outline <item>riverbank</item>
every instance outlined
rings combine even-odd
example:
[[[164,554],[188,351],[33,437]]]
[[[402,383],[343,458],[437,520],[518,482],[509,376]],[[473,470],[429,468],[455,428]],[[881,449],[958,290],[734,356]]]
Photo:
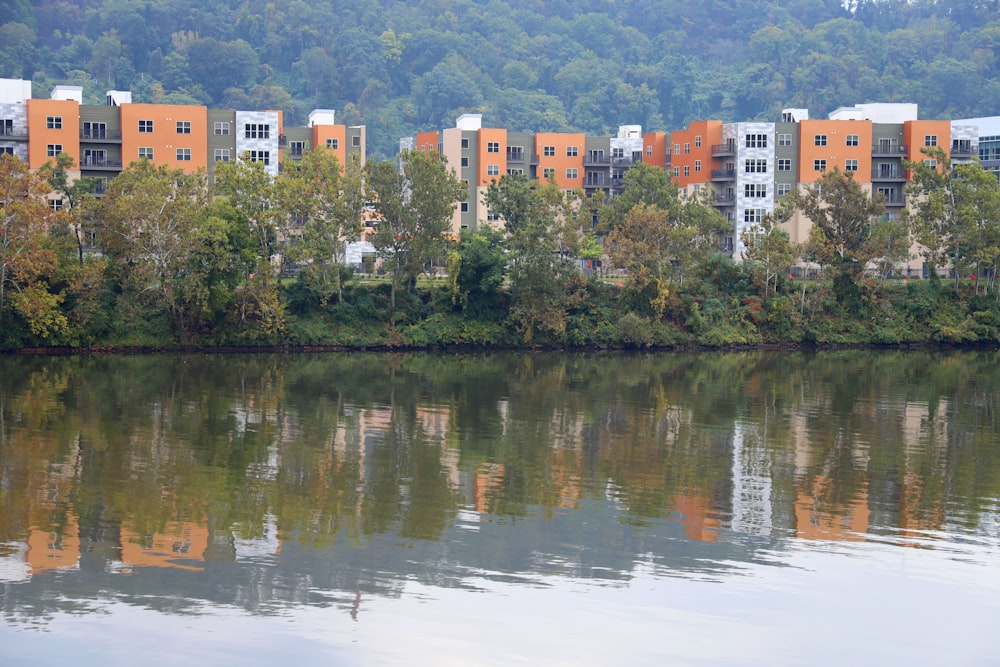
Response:
[[[112,308],[91,320],[105,323],[100,329],[79,332],[75,338],[45,345],[27,335],[11,336],[11,326],[5,327],[4,352],[22,354],[106,354],[172,352],[284,352],[548,349],[646,349],[679,350],[705,349],[972,346],[1000,344],[1000,301],[993,295],[974,294],[972,283],[954,285],[936,280],[888,282],[872,286],[853,302],[838,301],[827,281],[782,279],[776,290],[762,296],[737,266],[720,264],[715,272],[704,272],[666,295],[656,312],[642,299],[615,283],[581,279],[561,311],[536,318],[531,329],[512,315],[517,305],[510,293],[498,292],[488,304],[457,304],[452,288],[444,282],[426,283],[398,296],[396,309],[390,308],[388,285],[358,283],[345,285],[343,302],[322,302],[292,284],[283,289],[280,322],[270,330],[253,321],[235,322],[225,316],[178,337],[172,324],[176,318],[142,309]]]

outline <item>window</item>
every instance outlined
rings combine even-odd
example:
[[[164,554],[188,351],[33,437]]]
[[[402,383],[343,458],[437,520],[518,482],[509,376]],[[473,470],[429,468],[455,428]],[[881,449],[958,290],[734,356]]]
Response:
[[[83,138],[88,139],[103,139],[107,137],[107,124],[103,122],[83,122]]]
[[[46,123],[47,129],[62,129],[62,118],[59,116],[48,116],[46,119]]]
[[[525,171],[521,168],[507,168],[507,174],[513,176],[523,175]]]
[[[487,175],[492,176],[499,176],[499,164],[488,164],[487,167]]]
[[[245,134],[245,138],[252,139],[265,139],[269,138],[270,128],[269,124],[263,124],[247,123],[244,128]]]
[[[781,197],[785,196],[790,193],[791,185],[787,183],[777,183],[776,186],[776,196]]]
[[[230,122],[214,122],[214,134],[220,136],[228,136],[230,133]]]
[[[9,146],[0,146],[0,155],[14,155],[14,151],[13,147]]]
[[[680,167],[678,166],[674,166],[673,169],[673,176],[675,177],[679,177],[680,175]]]
[[[702,168],[702,161],[700,160],[695,160],[694,167],[694,171],[697,172],[701,172]]]
[[[688,142],[684,143],[684,154],[689,154],[690,152],[690,143],[686,143]]]
[[[0,119],[0,136],[13,136],[13,119]]]
[[[176,121],[176,134],[191,134],[191,121]]]
[[[764,159],[747,159],[745,162],[745,173],[767,173],[767,161]]]
[[[674,155],[679,155],[680,153],[680,144],[674,144],[673,151]]]
[[[191,148],[176,148],[176,161],[191,161]]]
[[[468,149],[469,147],[469,139],[467,138],[462,138],[461,143],[461,148],[464,149]]]
[[[690,176],[690,166],[684,164],[683,168],[683,172],[685,177]]]
[[[651,146],[647,146],[646,149],[646,156],[650,158],[653,154],[653,147]]]
[[[937,160],[935,159],[925,159],[924,161],[923,159],[923,164],[929,167],[936,169],[937,167]]]
[[[328,138],[325,142],[326,148],[334,150],[339,150],[339,139],[333,138]]]
[[[139,147],[138,151],[138,155],[139,159],[143,159],[152,160],[154,156],[153,147]]]
[[[56,157],[63,152],[63,148],[62,144],[47,144],[47,157]]]
[[[846,137],[846,146],[859,146],[859,135],[855,134],[847,134]]]
[[[778,142],[778,146],[791,146],[792,144],[791,138],[791,134],[778,134],[777,137]]]
[[[229,149],[215,149],[214,156],[215,162],[229,162],[230,158],[230,153]]]
[[[566,157],[578,157],[578,147],[574,146],[568,146],[566,149]]]
[[[859,165],[858,160],[854,159],[847,159],[845,165],[845,171],[858,171]]]
[[[750,148],[767,148],[767,134],[747,134],[745,137],[745,147]]]
[[[138,133],[153,133],[153,120],[138,120]]]
[[[462,201],[464,202],[461,202],[461,212],[468,212],[469,210],[469,204],[470,203]]]
[[[48,202],[50,208],[55,211],[60,211],[63,207],[63,201],[60,197],[56,199],[50,199]]]
[[[467,156],[463,156],[462,158],[461,156],[461,167],[468,167],[469,165],[469,159]]]
[[[487,153],[500,153],[500,146],[499,142],[487,142]]]
[[[255,150],[248,151],[249,156],[249,160],[253,162],[261,162],[265,165],[269,165],[269,151]]]
[[[744,196],[750,198],[761,198],[766,197],[766,184],[744,184]]]
[[[825,171],[827,167],[827,161],[824,159],[814,159],[814,171]]]
[[[814,146],[827,146],[827,134],[815,134],[814,137]]]
[[[578,168],[566,168],[566,179],[578,179]]]
[[[290,154],[293,156],[302,156],[305,151],[306,147],[306,143],[303,141],[292,141],[288,143]]]
[[[744,223],[751,225],[761,223],[767,212],[763,209],[746,209],[744,212]]]
[[[555,146],[544,146],[543,151],[543,156],[550,157],[555,156]]]
[[[791,171],[791,159],[779,158],[777,161],[777,169],[780,173],[782,171],[787,172]]]
[[[617,159],[624,158],[624,148],[612,148],[612,158]]]
[[[523,151],[523,146],[507,146],[507,160],[522,161],[524,160]]]
[[[933,147],[937,146],[937,135],[925,135],[924,140],[924,147]]]
[[[695,138],[695,146],[697,147],[701,147],[702,145],[702,136],[700,135],[696,135]]]
[[[543,178],[547,180],[550,178],[555,176],[555,168],[544,168],[543,171]]]

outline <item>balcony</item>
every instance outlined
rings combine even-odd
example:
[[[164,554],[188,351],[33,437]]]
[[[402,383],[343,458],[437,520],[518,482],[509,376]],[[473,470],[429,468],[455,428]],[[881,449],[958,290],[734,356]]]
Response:
[[[735,167],[731,169],[713,169],[711,173],[711,177],[713,181],[735,180],[736,176],[736,172]]]
[[[507,162],[524,162],[524,150],[515,150],[507,149]]]
[[[902,169],[879,169],[877,170],[873,170],[872,177],[872,181],[906,181],[906,171]]]
[[[735,194],[731,193],[716,193],[713,198],[716,206],[730,206],[735,204],[736,200]]]
[[[111,170],[120,171],[122,168],[122,161],[119,159],[97,158],[91,157],[84,157],[80,162],[81,169],[92,170]]]
[[[970,157],[978,154],[978,148],[974,149],[971,144],[964,143],[962,144],[953,144],[950,151],[950,157]]]
[[[736,153],[736,146],[734,142],[729,142],[722,144],[712,145],[711,150],[711,157],[719,157],[734,156]]]
[[[611,160],[602,152],[594,152],[588,151],[584,158],[584,166],[592,166],[607,165],[611,164]]]
[[[902,157],[907,155],[907,149],[905,145],[898,145],[894,144],[890,145],[884,145],[878,144],[872,146],[872,155],[875,157]]]
[[[28,133],[27,129],[17,128],[0,128],[0,140],[28,140]]]
[[[905,198],[901,194],[897,194],[889,195],[882,194],[882,198],[883,202],[886,207],[893,207],[897,208],[905,205]]]
[[[110,142],[121,143],[122,136],[120,131],[99,130],[95,129],[93,130],[81,130],[80,135],[81,142]]]

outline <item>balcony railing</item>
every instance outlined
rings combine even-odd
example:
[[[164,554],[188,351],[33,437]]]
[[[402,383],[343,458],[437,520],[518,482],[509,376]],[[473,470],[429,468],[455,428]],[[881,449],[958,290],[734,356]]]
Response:
[[[735,179],[736,175],[736,169],[714,169],[711,173],[712,180],[730,180]]]
[[[0,139],[13,140],[26,140],[28,137],[28,133],[27,129],[15,128],[0,128]]]
[[[954,145],[951,147],[950,154],[952,157],[959,156],[969,156],[978,155],[978,148],[974,149],[971,145],[966,145]]]
[[[736,199],[735,194],[727,194],[724,193],[720,194],[714,194],[714,201],[716,205],[724,206],[731,205],[735,204]]]
[[[900,207],[905,204],[905,200],[903,196],[898,194],[889,196],[882,194],[882,199],[886,207],[887,206],[896,207]]]
[[[122,161],[119,159],[97,158],[91,158],[85,157],[79,162],[82,169],[115,169],[120,170],[122,167]]]
[[[712,145],[711,150],[711,155],[714,157],[728,156],[735,155],[736,151],[736,143],[728,142],[723,144]]]
[[[877,144],[872,146],[872,156],[905,156],[907,153],[907,149],[905,145],[881,145]]]
[[[101,130],[81,130],[80,135],[81,140],[92,141],[115,141],[120,142],[122,138],[122,135],[120,131]]]
[[[899,169],[880,169],[872,172],[872,181],[887,181],[906,180],[906,175],[905,170]]]

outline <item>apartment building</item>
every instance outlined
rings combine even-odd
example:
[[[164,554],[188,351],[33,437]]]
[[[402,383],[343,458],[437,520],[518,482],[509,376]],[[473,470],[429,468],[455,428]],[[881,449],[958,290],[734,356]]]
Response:
[[[903,162],[936,162],[924,149],[939,148],[950,162],[968,161],[981,154],[984,137],[991,136],[995,142],[986,146],[986,157],[993,157],[995,169],[1000,173],[1000,119],[918,120],[916,104],[874,103],[839,108],[824,119],[810,119],[806,109],[786,109],[779,122],[722,123],[718,121],[693,121],[687,128],[671,133],[671,168],[676,183],[687,194],[694,194],[704,187],[712,187],[715,206],[734,226],[721,239],[722,248],[737,257],[743,256],[742,235],[766,216],[774,213],[782,198],[796,188],[813,187],[828,170],[850,172],[872,197],[881,195],[886,204],[886,216],[897,217],[906,205],[906,186],[909,176]],[[782,223],[794,243],[807,242],[811,222],[799,213]],[[922,259],[912,259],[907,268],[914,275],[924,270]],[[713,143],[706,157],[704,143],[706,139]]]
[[[400,150],[436,151],[441,153],[458,178],[469,187],[466,200],[457,207],[452,222],[452,232],[457,235],[460,230],[492,222],[484,202],[484,196],[490,184],[504,175],[520,174],[539,181],[553,180],[562,189],[581,189],[588,193],[600,189],[613,193],[621,191],[625,172],[639,162],[647,162],[667,169],[667,134],[663,132],[643,133],[640,125],[622,125],[614,137],[589,136],[583,133],[531,133],[513,132],[500,128],[483,128],[481,114],[463,114],[457,120],[454,128],[424,132],[400,139]]]
[[[284,127],[282,111],[209,110],[206,106],[134,103],[130,91],[108,91],[105,105],[83,105],[82,87],[56,85],[48,99],[32,98],[30,81],[0,78],[0,153],[15,155],[36,170],[63,152],[73,158],[73,174],[98,178],[98,193],[103,191],[108,181],[132,163],[142,159],[192,173],[203,169],[211,176],[216,164],[243,157],[263,163],[268,173],[276,177],[284,159],[296,160],[318,146],[334,152],[343,164],[356,153],[363,165],[366,155],[366,127],[335,125],[335,111],[321,108],[310,113],[307,127]]]

